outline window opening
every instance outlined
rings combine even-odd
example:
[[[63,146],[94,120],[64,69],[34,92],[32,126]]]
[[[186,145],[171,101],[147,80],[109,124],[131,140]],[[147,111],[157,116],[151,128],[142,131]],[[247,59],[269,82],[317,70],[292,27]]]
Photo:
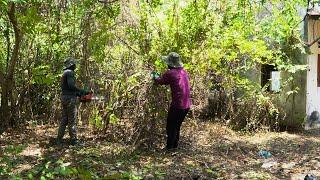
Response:
[[[262,64],[261,67],[261,85],[262,87],[266,87],[266,90],[269,92],[278,92],[280,89],[280,71],[278,71],[274,65],[264,64]]]

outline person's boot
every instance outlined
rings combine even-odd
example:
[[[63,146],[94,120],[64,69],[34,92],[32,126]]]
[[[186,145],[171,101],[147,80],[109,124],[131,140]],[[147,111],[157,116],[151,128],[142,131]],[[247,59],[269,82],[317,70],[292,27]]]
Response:
[[[63,144],[63,140],[61,138],[57,138],[55,142],[56,145],[61,146]]]
[[[71,139],[71,140],[70,144],[74,146],[79,146],[83,145],[83,142],[82,142],[77,139]]]

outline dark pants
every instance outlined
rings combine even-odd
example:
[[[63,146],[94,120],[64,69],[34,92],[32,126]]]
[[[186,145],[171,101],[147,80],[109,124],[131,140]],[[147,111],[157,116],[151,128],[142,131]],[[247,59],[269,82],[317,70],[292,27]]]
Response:
[[[168,149],[177,148],[178,146],[179,139],[180,133],[180,129],[183,121],[187,114],[189,110],[190,109],[179,109],[173,108],[171,107],[168,113],[166,129],[167,135],[167,144],[166,148]]]
[[[58,133],[57,139],[61,140],[63,137],[65,132],[66,126],[68,126],[70,138],[73,140],[77,140],[77,136],[76,131],[77,131],[76,126],[77,108],[77,97],[73,96],[62,96],[61,100],[62,106],[62,117],[59,128]]]

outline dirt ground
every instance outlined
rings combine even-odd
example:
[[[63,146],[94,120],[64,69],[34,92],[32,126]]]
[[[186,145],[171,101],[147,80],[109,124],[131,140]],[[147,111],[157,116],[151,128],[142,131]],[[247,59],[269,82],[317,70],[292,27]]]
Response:
[[[226,127],[217,123],[189,120],[183,124],[180,148],[174,152],[165,152],[158,148],[154,149],[135,149],[131,146],[102,137],[98,138],[80,127],[79,136],[85,143],[81,146],[69,146],[67,142],[61,146],[53,145],[51,142],[56,133],[57,127],[53,126],[35,126],[23,132],[12,131],[1,136],[0,149],[0,171],[1,179],[92,179],[219,179],[303,179],[308,174],[320,177],[320,133],[315,130],[311,132],[282,133],[270,132],[263,132],[252,135],[233,131]],[[259,151],[264,149],[271,153],[271,157],[265,158],[259,155]]]

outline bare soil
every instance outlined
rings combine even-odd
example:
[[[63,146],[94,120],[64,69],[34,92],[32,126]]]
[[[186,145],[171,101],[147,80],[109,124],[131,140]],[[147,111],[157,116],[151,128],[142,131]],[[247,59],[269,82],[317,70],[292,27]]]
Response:
[[[98,136],[81,126],[79,130],[79,136],[85,143],[81,146],[70,146],[67,140],[61,147],[54,144],[57,128],[56,126],[38,126],[30,127],[24,131],[11,131],[2,135],[0,139],[0,167],[10,169],[7,173],[3,173],[3,178],[9,178],[14,176],[31,179],[30,174],[36,179],[43,176],[47,179],[97,179],[101,178],[108,179],[199,179],[303,179],[308,174],[320,177],[320,134],[317,130],[305,132],[290,133],[284,132],[262,132],[251,135],[247,133],[235,132],[220,124],[209,122],[201,122],[189,119],[183,124],[180,148],[172,152],[167,152],[158,148],[141,148],[135,149],[131,146],[104,136]],[[58,164],[64,167],[72,167],[78,169],[78,174],[69,175],[59,174],[53,178],[46,173],[56,170]],[[264,149],[268,151],[273,155],[266,159],[259,155],[259,151]],[[13,152],[9,149],[21,147],[20,151]],[[158,146],[163,147],[164,143]]]

